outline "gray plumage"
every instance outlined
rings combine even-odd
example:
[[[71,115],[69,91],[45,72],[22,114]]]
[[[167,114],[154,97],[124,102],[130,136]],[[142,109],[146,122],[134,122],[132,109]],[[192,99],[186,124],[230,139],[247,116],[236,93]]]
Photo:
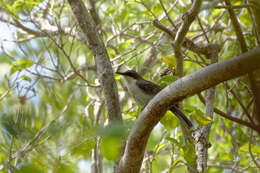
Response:
[[[156,94],[162,90],[163,89],[159,86],[150,81],[148,81],[142,78],[138,73],[133,70],[129,70],[125,72],[117,72],[117,74],[120,74],[124,76],[127,83],[127,87],[130,94],[135,100],[137,103],[137,104],[145,107],[149,102]],[[170,109],[186,126],[187,128],[191,128],[192,127],[192,123],[191,122],[181,110],[180,111],[177,105],[173,105]]]

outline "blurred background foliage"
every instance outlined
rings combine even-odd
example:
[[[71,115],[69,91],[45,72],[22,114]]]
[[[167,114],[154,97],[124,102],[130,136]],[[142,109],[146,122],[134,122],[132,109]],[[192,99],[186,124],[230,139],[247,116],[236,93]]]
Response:
[[[0,116],[0,172],[38,173],[52,172],[56,173],[87,172],[93,171],[94,162],[98,162],[104,172],[112,172],[115,160],[119,157],[121,146],[120,142],[129,132],[136,118],[142,110],[129,98],[124,85],[119,76],[115,75],[118,86],[124,124],[117,124],[107,125],[106,113],[102,91],[95,72],[94,59],[79,28],[68,3],[63,0],[1,0],[0,15]],[[167,10],[169,16],[178,28],[180,26],[183,13],[191,7],[191,0],[112,0],[108,1],[96,0],[95,5],[97,15],[99,20],[95,20],[98,26],[97,32],[102,35],[105,44],[114,70],[123,70],[130,68],[137,70],[147,79],[155,82],[164,87],[178,79],[176,76],[161,74],[166,69],[174,70],[176,62],[171,44],[172,40],[160,30],[153,26],[152,21],[157,18],[164,26],[172,28],[171,24],[165,14],[163,8]],[[212,128],[210,134],[210,146],[208,156],[209,172],[213,173],[230,172],[259,172],[248,151],[250,129],[242,125],[235,123],[216,114],[212,120],[204,116],[205,106],[196,95],[184,100],[184,112],[199,126],[212,122]],[[186,165],[193,163],[197,156],[189,155],[193,152],[185,150],[182,134],[178,127],[178,120],[168,111],[158,126],[153,131],[148,142],[142,172],[186,172]],[[204,33],[206,31],[209,42],[218,44],[222,47],[219,57],[219,62],[238,55],[241,51],[226,8],[222,0],[204,1],[199,17],[191,26],[187,36],[198,45],[207,43]],[[217,85],[215,107],[235,117],[247,120],[243,110],[232,92],[234,92],[247,108],[248,112],[253,112],[252,95],[246,76]],[[232,6],[239,6],[235,10],[249,50],[258,46],[256,30],[260,20],[258,11],[260,7],[259,2],[252,0],[255,5],[249,7],[247,0],[231,0]],[[186,75],[196,71],[210,64],[210,60],[189,50],[183,50],[185,54],[185,60],[184,71]],[[259,158],[260,154],[259,136],[254,134],[251,149],[254,156]],[[204,27],[204,32],[199,23]],[[150,57],[153,51],[153,59]]]

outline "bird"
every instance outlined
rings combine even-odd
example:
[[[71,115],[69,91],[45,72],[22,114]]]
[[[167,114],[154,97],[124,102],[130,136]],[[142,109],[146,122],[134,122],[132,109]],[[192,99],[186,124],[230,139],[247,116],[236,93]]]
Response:
[[[162,90],[162,88],[158,85],[150,81],[143,79],[136,71],[132,70],[128,70],[124,72],[115,72],[118,74],[124,76],[124,77],[128,91],[138,105],[145,107],[154,96]],[[170,111],[174,113],[185,126],[189,129],[191,129],[193,125],[183,112],[179,109],[177,105],[175,104],[169,108]]]

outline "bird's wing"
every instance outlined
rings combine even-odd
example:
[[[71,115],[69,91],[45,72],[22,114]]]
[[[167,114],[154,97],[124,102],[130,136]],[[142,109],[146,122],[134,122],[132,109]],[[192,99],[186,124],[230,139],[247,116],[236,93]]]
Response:
[[[162,89],[161,87],[157,85],[152,82],[145,80],[137,80],[136,83],[139,88],[140,88],[146,93],[150,95],[155,95]]]

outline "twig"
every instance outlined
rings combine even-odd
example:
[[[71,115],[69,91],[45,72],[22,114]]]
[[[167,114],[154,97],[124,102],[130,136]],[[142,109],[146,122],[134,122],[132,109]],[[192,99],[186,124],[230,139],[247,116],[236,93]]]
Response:
[[[231,90],[230,91],[235,98],[236,99],[243,110],[252,124],[255,125],[255,123],[253,119],[249,113],[245,106],[242,102],[238,96],[234,91],[232,88],[231,89],[226,83],[226,87],[229,89]]]
[[[243,120],[229,115],[216,108],[214,108],[214,112],[225,118],[237,123],[241,124],[250,128],[257,131],[257,127],[254,125],[248,122]],[[203,104],[205,104],[205,100],[201,94],[200,92],[199,94],[197,94],[200,100]]]
[[[86,85],[90,87],[99,87],[99,84],[98,86],[90,84],[89,84],[87,79],[82,75],[80,73],[73,64],[70,57],[67,53],[63,48],[63,45],[59,45],[56,41],[57,40],[53,39],[50,35],[48,35],[49,37],[62,52],[68,61],[70,65],[70,66],[76,75],[77,75],[86,82]]]
[[[0,102],[5,98],[14,87],[10,87],[12,88],[8,88],[8,89],[5,93],[1,95],[0,100]]]
[[[235,5],[237,6],[228,5],[224,6],[226,5],[218,5],[213,8],[221,9],[223,8],[230,9],[234,9],[247,8],[252,6],[247,4],[243,4],[241,5]]]
[[[166,16],[169,21],[174,28],[176,31],[177,29],[177,27],[176,26],[170,17],[168,13],[163,4],[162,0],[158,0],[160,1],[160,4],[162,8],[163,9]]]
[[[12,159],[22,156],[24,156],[25,153],[30,149],[29,147],[35,142],[42,137],[43,134],[47,132],[46,131],[50,128],[49,127],[52,125],[65,113],[69,106],[71,102],[74,95],[74,92],[72,92],[68,99],[66,104],[58,115],[55,116],[53,120],[52,120],[47,124],[40,130],[38,131],[32,139],[19,150],[14,154],[12,155]]]
[[[141,4],[146,8],[148,12],[150,12],[153,17],[156,18],[156,16],[149,7],[144,1],[136,1],[136,2]]]
[[[209,39],[205,30],[203,27],[203,26],[199,17],[197,15],[197,19],[200,27],[203,33],[203,34],[205,37],[208,43],[210,43]]]
[[[258,169],[260,170],[260,165],[259,164],[254,157],[251,150],[252,139],[253,133],[252,128],[250,131],[249,145],[249,149],[248,147],[249,151],[249,153],[253,161]]]

